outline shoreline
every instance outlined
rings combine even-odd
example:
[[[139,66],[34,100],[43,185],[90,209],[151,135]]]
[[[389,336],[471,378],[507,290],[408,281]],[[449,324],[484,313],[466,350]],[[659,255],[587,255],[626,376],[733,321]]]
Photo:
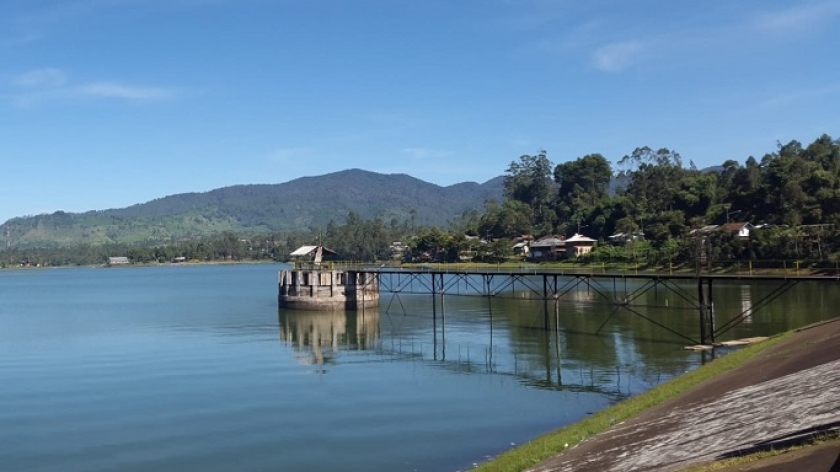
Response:
[[[153,263],[137,263],[110,265],[106,263],[101,264],[79,265],[66,265],[30,267],[0,267],[0,271],[35,270],[60,269],[89,268],[94,269],[100,269],[105,268],[112,269],[123,268],[156,267],[195,266],[234,265],[282,264],[288,264],[285,262],[281,262],[270,260],[241,260],[237,261],[200,261]]]
[[[639,447],[646,439],[662,445],[663,431],[671,431],[663,436],[678,439],[698,431],[663,428],[663,423],[676,408],[690,411],[723,395],[743,389],[756,389],[783,375],[792,375],[810,370],[821,362],[836,362],[840,357],[840,317],[778,334],[765,341],[740,349],[634,397],[600,411],[591,416],[536,438],[530,442],[505,452],[487,462],[478,465],[474,470],[488,472],[575,470],[634,470],[625,463],[609,469],[606,464],[630,458],[637,460],[652,446]],[[725,412],[703,419],[705,423],[740,412],[727,404]],[[678,470],[710,463],[708,459],[688,463],[676,468],[652,468],[649,470]],[[720,437],[709,431],[707,425],[700,429],[702,434],[722,441]],[[800,400],[799,396],[791,394],[790,403]],[[764,414],[772,415],[776,412],[772,410]]]

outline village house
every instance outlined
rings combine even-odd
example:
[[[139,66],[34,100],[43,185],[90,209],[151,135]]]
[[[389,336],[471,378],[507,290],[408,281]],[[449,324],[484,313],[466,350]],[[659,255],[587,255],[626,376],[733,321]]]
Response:
[[[533,240],[533,236],[529,235],[523,235],[518,237],[514,238],[513,242],[515,243],[512,247],[512,251],[514,255],[528,257],[530,253],[530,245]]]
[[[607,237],[608,242],[614,245],[623,245],[629,242],[634,241],[639,241],[644,240],[644,233],[640,231],[632,233],[628,233],[620,232],[613,235]]]
[[[580,234],[576,234],[565,240],[566,252],[566,257],[578,257],[587,254],[593,250],[596,240]]]
[[[404,244],[400,241],[395,241],[391,243],[390,248],[391,258],[395,260],[402,260],[405,254],[408,249],[408,246]]]
[[[530,252],[529,243],[524,241],[522,242],[518,242],[512,246],[512,254],[519,256],[523,256],[527,258]]]
[[[707,235],[719,229],[721,227],[718,225],[706,225],[702,227],[690,230],[689,233],[691,235],[701,234],[702,235]]]
[[[530,256],[529,258],[536,261],[547,260],[554,260],[564,257],[566,252],[566,246],[564,241],[561,237],[555,236],[546,236],[531,243],[529,247]]]
[[[750,222],[732,222],[730,223],[726,223],[722,225],[707,225],[700,228],[694,229],[689,232],[690,235],[708,235],[717,231],[723,231],[729,233],[734,233],[737,238],[746,240],[749,239],[750,233],[755,228]]]
[[[754,226],[747,222],[732,222],[721,225],[720,229],[731,233],[735,233],[739,239],[749,239],[751,230],[754,229]]]

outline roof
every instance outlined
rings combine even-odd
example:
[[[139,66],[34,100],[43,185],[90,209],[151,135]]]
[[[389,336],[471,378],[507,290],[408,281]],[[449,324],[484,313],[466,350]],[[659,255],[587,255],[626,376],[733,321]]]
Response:
[[[564,246],[566,241],[556,236],[546,236],[530,244],[531,248],[538,247],[545,247]]]
[[[644,236],[644,232],[640,231],[635,231],[637,232],[629,233],[619,232],[613,235],[607,237],[610,238],[630,237],[633,236]]]
[[[585,236],[580,234],[576,234],[571,237],[565,240],[566,243],[592,243],[596,242],[596,240]]]
[[[745,228],[748,229],[752,227],[751,223],[745,222],[733,222],[731,223],[727,223],[721,226],[721,229],[734,232],[739,231]]]
[[[316,251],[319,246],[302,246],[291,253],[290,252],[290,257],[301,257],[309,255]],[[337,254],[336,252],[327,248],[322,247],[322,252],[325,254]]]
[[[702,228],[693,229],[688,233],[691,234],[695,234],[699,232],[699,233],[704,234],[710,233],[718,229],[720,227],[717,225],[708,225],[701,227]]]

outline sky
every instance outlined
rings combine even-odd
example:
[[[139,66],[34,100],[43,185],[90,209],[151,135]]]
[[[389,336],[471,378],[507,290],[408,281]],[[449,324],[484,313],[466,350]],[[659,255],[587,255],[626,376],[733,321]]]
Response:
[[[275,183],[352,168],[409,175],[444,186],[466,181],[482,182],[503,174],[512,160],[544,150],[555,164],[598,152],[614,163],[640,146],[673,149],[700,167],[765,155],[793,138],[807,144],[824,133],[840,138],[840,1],[708,0],[701,2],[645,0],[3,0],[0,11],[0,220],[61,210],[76,212],[122,207],[177,193],[205,191],[236,184]]]

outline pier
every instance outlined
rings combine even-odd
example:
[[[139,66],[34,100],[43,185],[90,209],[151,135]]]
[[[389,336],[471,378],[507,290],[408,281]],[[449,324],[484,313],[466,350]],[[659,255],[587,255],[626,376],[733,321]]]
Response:
[[[346,270],[352,287],[346,294],[377,294],[375,304],[356,306],[377,306],[381,295],[391,294],[387,309],[403,294],[425,294],[433,296],[432,318],[445,317],[444,296],[470,296],[540,300],[544,303],[544,328],[549,329],[551,325],[551,316],[562,316],[561,302],[565,296],[584,289],[593,298],[640,317],[694,345],[715,346],[720,337],[801,282],[811,282],[840,284],[838,276],[806,275],[756,275],[734,274],[603,272],[532,268],[524,269],[489,268],[485,269],[399,268],[380,266],[354,266],[353,270]],[[661,321],[640,312],[642,295],[653,290],[661,290],[671,292],[688,304],[697,316],[697,331],[692,333],[676,332]],[[737,281],[744,283],[762,282],[776,284],[771,292],[724,323],[716,323],[714,290],[716,282]],[[281,295],[296,293],[336,293],[336,276],[322,271],[320,278],[313,273],[308,279],[300,279],[301,275],[282,275],[290,271],[283,271],[281,275]],[[635,287],[627,289],[627,281],[635,281]],[[311,280],[325,281],[314,287]],[[345,304],[348,310],[353,305],[352,301]]]

